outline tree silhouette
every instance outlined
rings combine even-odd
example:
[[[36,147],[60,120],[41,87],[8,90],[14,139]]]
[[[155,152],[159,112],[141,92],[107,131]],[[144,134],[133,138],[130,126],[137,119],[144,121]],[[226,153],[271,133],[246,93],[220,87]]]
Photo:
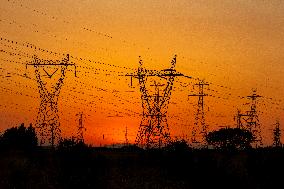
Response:
[[[25,127],[23,122],[21,125],[17,127],[13,127],[8,129],[4,131],[4,133],[1,138],[1,143],[3,147],[8,148],[12,148],[25,149],[29,148],[29,149],[33,148],[37,146],[37,138],[35,130],[31,123],[29,127]]]
[[[251,143],[253,140],[253,135],[250,131],[242,129],[236,128],[222,128],[222,129],[208,133],[206,140],[210,146],[211,144],[217,148],[226,149],[244,149],[249,148],[251,147]]]
[[[60,152],[79,152],[88,151],[88,147],[89,148],[84,142],[76,140],[75,137],[70,137],[72,138],[65,138],[59,141],[59,143],[57,147],[57,150]]]
[[[77,144],[76,139],[73,137],[69,138],[62,139],[60,142],[59,140],[58,149],[69,149],[74,148]]]
[[[170,144],[166,146],[166,150],[173,152],[185,152],[189,150],[190,148],[187,142],[185,141],[187,140],[182,139],[180,140],[174,140],[169,143]]]

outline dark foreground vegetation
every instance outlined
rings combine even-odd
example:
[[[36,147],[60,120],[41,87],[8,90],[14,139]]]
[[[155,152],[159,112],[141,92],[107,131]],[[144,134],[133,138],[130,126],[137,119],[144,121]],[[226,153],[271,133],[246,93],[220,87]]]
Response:
[[[228,152],[213,150],[190,150],[186,152],[146,151],[137,151],[117,149],[91,148],[83,149],[79,148],[63,151],[40,148],[38,148],[32,151],[12,150],[5,151],[0,153],[0,189],[17,188],[21,189],[28,188],[67,188],[142,188],[204,188],[208,186],[211,188],[273,188],[282,184],[284,165],[284,149],[264,149],[236,152]]]
[[[194,150],[188,147],[184,141],[177,141],[162,150],[143,150],[135,146],[126,146],[119,149],[101,148],[88,147],[83,143],[70,139],[63,140],[56,149],[36,146],[33,139],[27,144],[19,147],[15,145],[15,141],[8,147],[10,141],[6,139],[5,143],[2,139],[0,152],[0,189],[10,188],[21,189],[29,188],[36,189],[49,189],[90,188],[94,189],[98,188],[149,189],[210,188],[252,188],[283,188],[282,178],[284,167],[284,148],[240,149],[212,149]],[[31,148],[26,148],[28,144]]]

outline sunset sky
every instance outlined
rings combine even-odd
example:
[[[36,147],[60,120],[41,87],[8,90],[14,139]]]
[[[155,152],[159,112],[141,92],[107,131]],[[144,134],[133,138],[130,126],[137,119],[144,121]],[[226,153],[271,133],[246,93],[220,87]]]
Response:
[[[159,70],[169,68],[172,58],[177,54],[176,70],[194,79],[179,77],[175,81],[168,112],[168,122],[171,135],[179,137],[186,136],[190,139],[198,97],[187,97],[198,90],[192,86],[201,78],[211,84],[204,89],[209,96],[205,97],[206,121],[210,131],[226,126],[235,127],[234,117],[239,109],[243,112],[249,110],[247,95],[251,94],[252,88],[257,89],[257,93],[262,96],[258,101],[259,118],[265,145],[272,145],[272,130],[277,119],[280,121],[280,127],[284,130],[284,75],[284,1],[278,0],[237,0],[233,1],[225,0],[210,1],[172,0],[99,0],[1,0],[0,5],[0,74],[0,132],[10,127],[18,125],[23,122],[27,124],[36,122],[40,100],[33,67],[26,68],[25,64],[31,62],[33,54],[42,59],[58,60],[63,59],[65,54],[70,53],[70,62],[77,64],[77,77],[74,76],[74,68],[69,66],[59,98],[59,113],[63,137],[76,135],[78,122],[76,114],[82,111],[85,115],[84,124],[86,128],[85,137],[87,143],[95,145],[125,142],[124,132],[127,125],[129,142],[134,142],[141,119],[142,108],[138,81],[134,79],[132,88],[130,84],[130,78],[123,75],[136,71],[140,55],[146,68]],[[32,79],[22,77],[24,73]],[[281,141],[284,142],[284,134]]]

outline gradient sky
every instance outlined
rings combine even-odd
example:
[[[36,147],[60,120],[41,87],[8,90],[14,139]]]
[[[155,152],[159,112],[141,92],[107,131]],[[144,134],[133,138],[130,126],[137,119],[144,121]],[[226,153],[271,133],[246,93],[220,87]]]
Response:
[[[96,145],[124,142],[124,133],[127,125],[130,142],[134,142],[141,118],[142,109],[138,84],[135,80],[131,89],[130,79],[121,75],[133,72],[138,66],[138,56],[142,57],[145,67],[151,69],[162,69],[169,68],[171,59],[177,54],[177,71],[196,78],[204,79],[211,84],[206,92],[212,96],[205,98],[206,111],[206,120],[210,131],[226,126],[235,127],[234,117],[238,108],[244,111],[249,110],[248,100],[244,97],[251,94],[252,88],[256,88],[259,95],[263,96],[258,103],[260,121],[265,144],[269,146],[272,142],[272,130],[277,118],[283,126],[284,120],[283,98],[284,88],[283,78],[284,58],[284,2],[280,0],[268,1],[249,0],[223,1],[158,0],[154,1],[146,0],[110,0],[104,1],[92,0],[60,0],[56,1],[42,0],[1,0],[0,5],[0,37],[14,41],[1,40],[0,49],[0,103],[0,131],[23,122],[27,123],[35,123],[40,101],[36,81],[19,76],[25,73],[32,78],[35,78],[33,67],[24,68],[26,63],[32,61],[31,56],[35,54],[44,59],[62,59],[64,54],[68,53],[74,57],[79,57],[83,60],[71,58],[71,62],[77,65],[77,78],[74,77],[73,68],[69,67],[59,99],[59,108],[62,132],[64,136],[76,135],[77,129],[76,114],[81,111],[85,112],[86,142]],[[197,91],[192,87],[196,80],[183,78],[177,78],[168,111],[169,127],[172,135],[181,137],[183,135],[190,137],[197,99],[187,95]],[[59,53],[54,55],[40,51],[39,48]],[[26,48],[26,44],[32,44],[38,48]]]

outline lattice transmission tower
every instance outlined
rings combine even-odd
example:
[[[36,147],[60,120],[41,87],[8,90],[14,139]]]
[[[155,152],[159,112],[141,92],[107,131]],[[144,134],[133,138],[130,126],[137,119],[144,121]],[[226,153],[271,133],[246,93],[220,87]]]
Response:
[[[125,146],[129,146],[128,133],[128,129],[126,125],[125,132]]]
[[[204,97],[209,95],[205,93],[204,92],[204,88],[205,86],[209,86],[210,85],[203,80],[201,80],[193,86],[198,86],[198,93],[194,94],[190,94],[189,96],[198,97],[198,101],[196,110],[195,115],[195,120],[194,125],[192,131],[192,137],[191,139],[192,143],[199,143],[204,144],[206,143],[206,139],[208,127],[206,124],[205,120],[204,101]]]
[[[275,127],[273,131],[273,146],[276,147],[282,147],[281,139],[281,135],[280,124],[278,120],[277,121],[275,125]]]
[[[235,121],[236,119],[236,127],[240,129],[246,130],[247,128],[247,126],[242,122],[245,121],[246,123],[246,119],[248,116],[248,114],[244,114],[240,112],[242,111],[238,109],[237,112],[237,114],[234,118]]]
[[[179,73],[175,70],[176,61],[176,57],[175,55],[171,62],[171,66],[169,69],[159,70],[161,71],[153,70],[148,70],[143,67],[143,63],[141,59],[140,59],[138,68],[137,72],[125,75],[131,77],[131,86],[132,84],[132,78],[136,78],[139,82],[141,95],[143,113],[142,111],[142,119],[139,128],[135,143],[139,146],[149,148],[159,148],[166,145],[170,142],[170,134],[168,125],[167,120],[167,114],[168,106],[175,78],[175,77],[180,76],[184,76],[183,74]],[[146,85],[148,77],[158,77],[163,79],[166,83],[164,86],[156,82],[151,87],[155,87],[154,94],[150,94],[150,90]],[[163,89],[160,88],[163,87]]]
[[[248,118],[246,119],[247,127],[248,130],[251,131],[254,137],[254,142],[256,146],[256,147],[261,146],[263,145],[262,141],[261,128],[259,121],[257,107],[257,99],[261,97],[261,96],[256,93],[257,92],[256,89],[252,89],[252,94],[246,97],[250,100],[250,110],[246,112]]]
[[[80,113],[76,114],[78,121],[78,125],[77,138],[77,142],[85,143],[84,142],[84,133],[86,130],[85,126],[84,128],[84,124],[83,120],[84,121],[83,119],[85,118],[85,116],[83,112],[78,112]]]
[[[261,97],[262,96],[258,95],[257,96],[256,89],[252,89],[252,94],[246,97],[250,100],[250,110],[246,111],[245,113],[241,113],[241,112],[239,109],[236,116],[237,125],[237,129],[238,128],[250,131],[253,135],[253,143],[254,143],[256,147],[262,146],[262,140],[261,129],[258,116],[257,105],[257,99]]]
[[[36,128],[37,132],[40,137],[40,145],[45,145],[50,144],[53,148],[57,144],[61,137],[61,132],[59,119],[58,108],[58,101],[60,90],[63,86],[67,68],[69,65],[75,66],[75,64],[69,63],[69,56],[67,53],[66,57],[61,60],[55,60],[57,61],[49,60],[45,60],[39,59],[36,55],[31,63],[26,64],[26,70],[28,66],[34,66],[35,70],[36,79],[38,86],[40,97],[41,100],[36,122]],[[59,69],[60,71],[59,79],[55,81],[51,79],[55,77],[55,74]],[[49,89],[47,84],[52,85]],[[75,77],[76,75],[76,68],[75,70]],[[50,69],[52,70],[50,73]]]

